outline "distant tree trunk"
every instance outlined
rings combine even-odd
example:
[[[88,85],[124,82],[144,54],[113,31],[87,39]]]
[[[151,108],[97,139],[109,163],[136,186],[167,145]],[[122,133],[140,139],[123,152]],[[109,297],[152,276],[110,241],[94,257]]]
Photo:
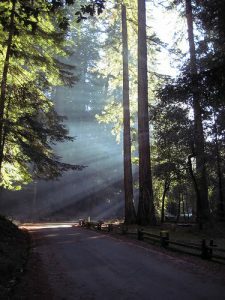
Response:
[[[200,98],[198,84],[198,75],[196,59],[196,53],[194,40],[193,27],[193,20],[192,7],[191,0],[186,0],[186,12],[188,31],[188,36],[190,56],[190,71],[192,79],[193,111],[194,109],[194,122],[195,130],[194,128],[195,145],[196,167],[196,182],[198,186],[199,192],[199,199],[196,200],[200,202],[197,205],[197,210],[198,222],[202,223],[208,222],[210,217],[209,209],[208,194],[208,189],[207,174],[205,157],[204,140],[204,135],[202,121],[202,111],[200,103]]]
[[[139,155],[139,201],[137,218],[138,224],[145,225],[149,224],[154,225],[156,224],[155,210],[154,206],[153,197],[152,180],[151,169],[150,152],[149,129],[148,99],[148,90],[147,67],[147,55],[146,32],[146,9],[144,0],[138,0],[138,133]]]
[[[164,187],[162,199],[161,214],[161,223],[163,223],[165,219],[165,200],[166,194],[170,187],[170,179],[169,181],[166,177],[164,184]]]
[[[188,204],[187,197],[185,197],[186,210],[187,214],[187,219],[189,223],[190,217],[189,208]]]
[[[217,127],[216,120],[214,121],[215,141],[216,159],[217,164],[216,169],[217,167],[218,184],[219,194],[219,201],[217,209],[217,213],[219,220],[220,220],[224,221],[225,219],[224,199],[223,184],[223,174],[221,168],[221,156],[219,146],[218,135],[218,131]]]
[[[180,218],[181,203],[181,196],[179,193],[178,206],[176,220],[177,224],[179,222]]]
[[[202,228],[202,219],[199,215],[201,206],[201,200],[200,191],[197,182],[196,178],[193,171],[191,158],[196,156],[193,154],[192,154],[188,156],[188,167],[189,173],[191,177],[193,183],[194,189],[196,196],[196,217],[198,221],[199,227],[201,230]]]
[[[14,33],[14,22],[15,14],[16,0],[12,0],[12,6],[11,13],[8,39],[6,43],[6,54],[3,67],[1,83],[0,90],[0,178],[1,176],[1,171],[3,159],[4,143],[4,114],[6,98],[7,80],[8,75],[9,63],[11,55],[12,47],[12,41]]]
[[[186,221],[186,217],[185,206],[184,197],[182,192],[181,196],[182,194],[182,205],[183,215],[184,221]]]
[[[124,162],[124,181],[125,203],[125,223],[128,224],[136,223],[136,216],[133,199],[133,179],[132,174],[131,151],[131,146],[130,123],[130,115],[129,92],[129,80],[128,57],[128,48],[127,29],[126,6],[122,4],[122,32],[123,54],[123,122],[124,126],[123,137]]]

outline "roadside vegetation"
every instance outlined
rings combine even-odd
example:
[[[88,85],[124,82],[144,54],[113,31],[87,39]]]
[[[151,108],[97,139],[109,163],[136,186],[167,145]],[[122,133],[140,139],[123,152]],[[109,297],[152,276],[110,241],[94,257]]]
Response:
[[[8,299],[9,295],[12,291],[15,285],[21,277],[25,269],[26,263],[28,259],[29,253],[30,242],[29,237],[27,233],[19,229],[14,223],[2,216],[0,216],[0,278],[0,299]]]

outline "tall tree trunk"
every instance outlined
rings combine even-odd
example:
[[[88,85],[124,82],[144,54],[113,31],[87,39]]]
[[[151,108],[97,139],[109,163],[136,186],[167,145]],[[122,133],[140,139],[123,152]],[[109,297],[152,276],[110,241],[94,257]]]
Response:
[[[152,225],[156,225],[155,211],[153,199],[152,179],[151,170],[150,152],[149,129],[148,99],[148,90],[147,67],[147,55],[146,32],[146,13],[145,0],[138,0],[138,133],[139,155],[139,201],[137,219],[139,224],[144,225],[150,224]]]
[[[216,165],[217,170],[218,182],[219,196],[219,200],[217,210],[218,219],[224,221],[225,219],[224,199],[223,186],[223,174],[221,168],[221,159],[219,143],[218,138],[218,131],[216,122],[216,118],[214,116],[214,122],[215,139],[216,157],[217,167]]]
[[[195,130],[194,128],[195,145],[196,167],[196,178],[199,191],[199,202],[197,206],[198,212],[197,210],[198,222],[203,223],[209,221],[210,213],[209,213],[208,190],[207,174],[205,157],[204,140],[204,136],[202,120],[202,111],[200,101],[198,78],[197,64],[196,59],[196,52],[194,40],[193,25],[193,20],[192,7],[191,0],[186,0],[186,14],[188,30],[188,36],[190,56],[190,71],[192,79],[193,111],[194,109],[194,122]]]
[[[9,65],[10,57],[11,57],[12,41],[14,33],[15,28],[14,27],[15,10],[16,4],[16,0],[12,0],[12,8],[11,13],[8,39],[6,43],[6,55],[3,67],[1,84],[0,89],[0,178],[1,176],[1,169],[3,160],[4,142],[4,114],[6,98],[7,81]]]
[[[182,208],[184,221],[186,222],[186,217],[185,206],[184,197],[183,193],[181,193],[182,197]]]
[[[123,137],[124,162],[124,182],[125,204],[125,223],[128,224],[136,223],[136,216],[133,199],[133,179],[132,175],[131,152],[131,145],[130,122],[130,114],[129,91],[129,80],[128,57],[128,48],[127,27],[126,6],[122,4],[122,32],[123,54],[123,122],[124,126]]]
[[[199,228],[200,229],[202,229],[202,220],[199,215],[201,206],[201,197],[199,188],[196,177],[195,176],[193,171],[191,158],[196,157],[194,156],[196,155],[192,154],[188,156],[188,162],[187,162],[189,173],[191,177],[194,188],[195,193],[196,197],[196,219],[198,220]]]
[[[190,220],[190,216],[188,203],[187,199],[187,195],[185,193],[185,203],[187,215],[187,217],[188,223]]]
[[[178,223],[180,219],[180,215],[181,205],[181,194],[179,193],[178,205],[177,210],[176,222]]]
[[[166,179],[165,180],[164,185],[164,189],[162,199],[161,214],[161,223],[163,223],[165,219],[165,200],[166,194],[170,187],[170,180]]]

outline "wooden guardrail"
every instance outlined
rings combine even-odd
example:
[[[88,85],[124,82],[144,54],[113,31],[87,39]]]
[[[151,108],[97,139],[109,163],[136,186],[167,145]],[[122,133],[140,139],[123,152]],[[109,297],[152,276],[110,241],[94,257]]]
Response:
[[[161,230],[160,235],[152,234],[143,230],[139,229],[138,232],[138,240],[142,240],[146,239],[155,242],[159,242],[162,247],[167,248],[173,248],[170,246],[178,246],[186,250],[187,249],[191,249],[197,251],[199,256],[201,256],[202,259],[206,259],[210,260],[214,258],[214,259],[225,260],[225,256],[217,254],[216,252],[224,253],[225,255],[225,249],[220,248],[216,245],[215,245],[213,240],[210,240],[208,243],[204,238],[199,244],[195,243],[190,243],[172,240],[169,237],[169,232],[167,231],[162,231]]]
[[[142,229],[137,229],[137,231],[130,231],[126,225],[121,225],[105,224],[101,221],[95,222],[85,222],[84,220],[80,220],[79,223],[80,226],[100,231],[111,232],[113,231],[117,233],[123,234],[127,234],[131,235],[136,236],[138,240],[143,241],[147,240],[148,241],[156,243],[159,243],[160,246],[166,249],[174,249],[174,247],[178,246],[180,251],[187,253],[188,249],[194,250],[197,254],[199,256],[203,259],[212,260],[210,259],[224,260],[225,262],[225,249],[221,248],[214,244],[214,240],[207,241],[204,239],[197,243],[191,243],[180,241],[170,239],[169,235],[169,231],[165,230],[160,231],[159,235],[147,232]],[[188,252],[192,255],[193,253]],[[223,253],[224,255],[219,255]]]

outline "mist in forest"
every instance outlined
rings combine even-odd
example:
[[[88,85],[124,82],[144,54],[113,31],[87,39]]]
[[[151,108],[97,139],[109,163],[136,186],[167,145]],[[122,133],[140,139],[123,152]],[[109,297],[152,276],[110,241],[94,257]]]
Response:
[[[85,218],[90,217],[96,219],[108,217],[119,217],[123,216],[123,172],[122,145],[117,143],[115,138],[111,133],[112,126],[108,126],[103,124],[99,124],[95,117],[96,113],[100,113],[103,108],[104,102],[104,93],[101,93],[102,86],[92,84],[82,79],[71,88],[57,87],[53,93],[52,98],[58,113],[66,117],[64,122],[69,130],[69,135],[75,138],[73,142],[60,143],[55,146],[56,154],[60,156],[62,162],[73,164],[87,166],[81,171],[70,171],[65,173],[58,180],[50,181],[37,180],[22,189],[21,191],[11,192],[4,191],[4,195],[0,205],[1,213],[24,220],[53,219],[51,220],[64,219]]]
[[[74,164],[78,164],[86,166],[82,171],[70,171],[66,173],[60,178],[54,181],[36,181],[24,188],[24,190],[16,192],[7,192],[1,204],[1,210],[3,213],[23,219],[35,220],[44,218],[55,219],[60,219],[86,217],[90,216],[94,218],[115,217],[123,216],[123,203],[122,186],[123,182],[122,157],[122,151],[121,144],[117,144],[114,137],[110,134],[110,129],[98,123],[94,118],[91,120],[76,120],[72,115],[68,115],[67,125],[70,135],[75,137],[75,141],[56,145],[56,153],[61,156],[63,162]]]

